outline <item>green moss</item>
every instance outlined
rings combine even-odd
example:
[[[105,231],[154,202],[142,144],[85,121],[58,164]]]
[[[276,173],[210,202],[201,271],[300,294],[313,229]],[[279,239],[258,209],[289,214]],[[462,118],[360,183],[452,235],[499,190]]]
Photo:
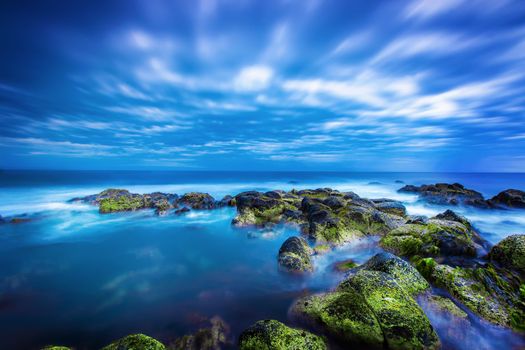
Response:
[[[437,264],[433,258],[423,258],[421,259],[416,259],[415,265],[417,269],[425,278],[430,279],[431,279],[432,274],[434,269]]]
[[[361,270],[341,283],[338,287],[338,291],[345,291],[354,290],[363,296],[367,304],[374,313],[381,327],[389,349],[434,349],[439,348],[439,340],[428,319],[414,299],[397,284],[393,277],[388,274],[377,271]]]
[[[57,346],[51,345],[43,348],[40,350],[71,350],[71,348],[70,347],[62,346]]]
[[[239,350],[323,350],[327,349],[324,339],[318,336],[303,330],[291,328],[278,321],[272,320],[263,320],[256,323],[242,333],[239,339]]]
[[[359,265],[352,260],[350,259],[348,260],[342,261],[335,264],[335,266],[334,266],[336,270],[341,272],[345,272],[358,266]]]
[[[468,315],[456,305],[453,301],[448,298],[436,295],[432,295],[430,298],[432,305],[439,310],[453,315],[456,317],[463,319],[467,319]]]
[[[314,252],[319,255],[325,254],[329,252],[331,250],[331,246],[327,244],[321,244],[314,247]]]
[[[346,290],[348,291],[330,293],[310,296],[297,301],[292,308],[292,312],[297,315],[301,316],[314,326],[319,327],[346,344],[357,345],[368,348],[383,348],[384,342],[383,334],[380,326],[373,312],[369,307],[361,295],[353,290]]]
[[[525,235],[521,234],[522,235],[513,235],[509,236],[504,239],[491,249],[489,256],[492,260],[497,262],[508,268],[517,270],[525,274]]]
[[[103,348],[102,350],[166,350],[165,346],[161,343],[153,338],[150,337],[143,334],[132,334],[134,335],[129,335],[118,340]]]
[[[145,205],[144,200],[141,196],[120,196],[113,198],[106,198],[101,200],[99,210],[102,213],[107,213],[125,211],[133,211],[139,209],[144,208]]]
[[[520,290],[520,297],[524,302],[525,300],[525,284],[522,284],[520,287],[519,292]]]

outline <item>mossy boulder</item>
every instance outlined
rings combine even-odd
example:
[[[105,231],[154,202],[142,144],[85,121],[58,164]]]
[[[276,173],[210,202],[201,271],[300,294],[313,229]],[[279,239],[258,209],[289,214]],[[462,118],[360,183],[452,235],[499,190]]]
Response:
[[[439,312],[446,313],[458,318],[463,319],[467,319],[468,317],[467,313],[461,309],[450,299],[446,297],[437,295],[431,295],[429,298],[430,307]]]
[[[257,322],[242,333],[239,338],[239,350],[323,350],[327,349],[324,339],[318,336],[303,330],[291,328],[276,320],[263,320]]]
[[[475,313],[495,324],[520,330],[525,329],[525,301],[521,296],[522,280],[510,271],[499,269],[490,264],[468,267],[455,267],[437,263],[430,257],[417,262],[416,267],[436,286],[447,290],[450,294]]]
[[[403,217],[406,216],[406,208],[401,202],[389,199],[382,198],[380,199],[373,199],[371,200],[374,204],[377,209],[386,213],[392,214]]]
[[[279,250],[278,259],[279,266],[286,271],[290,272],[299,273],[313,271],[313,268],[311,256],[313,253],[306,240],[300,237],[289,237],[282,245]]]
[[[423,276],[419,272],[419,271],[406,261],[388,252],[383,252],[377,254],[371,258],[364,264],[360,266],[361,269],[384,272],[392,276],[395,280],[397,284],[410,294],[417,294],[429,289],[430,286]]]
[[[421,199],[429,203],[443,205],[460,205],[473,206],[481,208],[489,208],[490,204],[484,199],[482,194],[474,190],[466,188],[462,185],[458,183],[449,184],[447,183],[436,183],[436,184],[416,186],[412,185],[407,185],[398,190],[399,192],[412,193],[417,193]]]
[[[512,235],[505,238],[496,245],[490,250],[489,257],[491,260],[496,262],[507,268],[516,270],[525,275],[525,234],[521,234],[517,235]]]
[[[179,198],[178,203],[182,204],[196,210],[213,209],[217,206],[214,198],[210,194],[206,193],[196,192],[191,192],[185,194]]]
[[[461,222],[434,218],[429,220],[426,224],[407,224],[391,231],[381,238],[380,245],[386,249],[393,252],[398,255],[411,257],[415,255],[424,256],[461,256],[474,257],[477,253],[481,239],[477,233]]]
[[[338,286],[337,292],[354,291],[362,296],[368,306],[373,312],[382,329],[388,349],[437,349],[441,345],[438,337],[423,311],[407,291],[398,284],[393,276],[384,272],[359,269],[356,273],[352,274]]]
[[[102,350],[165,350],[166,348],[162,343],[146,335],[142,334],[133,334],[122,338],[104,347]]]
[[[309,296],[299,299],[292,307],[291,312],[298,319],[312,327],[318,328],[331,337],[335,338],[342,344],[349,346],[356,346],[364,348],[381,349],[384,347],[384,339],[381,327],[373,311],[367,304],[363,296],[352,289],[343,291]]]
[[[501,192],[489,200],[490,204],[497,207],[504,206],[502,207],[521,208],[525,208],[525,192],[520,190],[514,189],[508,189]]]
[[[258,226],[262,227],[279,223],[283,220],[283,214],[285,210],[293,210],[298,209],[292,205],[293,201],[283,198],[280,193],[274,191],[265,193],[254,191],[239,193],[235,198],[237,209],[237,214],[232,223],[236,226],[240,227],[249,226]]]
[[[337,262],[333,265],[333,269],[336,271],[341,272],[345,272],[350,270],[358,266],[360,266],[352,259],[348,259],[341,261]]]

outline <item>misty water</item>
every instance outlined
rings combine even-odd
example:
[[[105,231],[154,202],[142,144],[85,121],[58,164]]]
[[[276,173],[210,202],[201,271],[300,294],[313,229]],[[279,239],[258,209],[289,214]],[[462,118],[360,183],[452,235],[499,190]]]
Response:
[[[314,258],[315,271],[309,276],[299,277],[280,272],[277,265],[277,250],[287,237],[298,234],[296,227],[282,226],[262,230],[233,228],[230,222],[235,215],[235,208],[190,212],[184,215],[156,216],[152,210],[101,215],[95,206],[68,202],[70,198],[96,193],[110,187],[126,188],[133,192],[146,193],[157,191],[181,194],[191,191],[208,192],[218,199],[227,194],[233,195],[245,190],[297,189],[327,187],[343,191],[352,191],[366,198],[390,198],[402,201],[410,214],[432,216],[448,208],[420,203],[415,196],[395,192],[403,185],[442,182],[459,182],[489,197],[506,188],[525,189],[525,176],[521,174],[464,174],[396,173],[357,174],[347,173],[235,173],[114,172],[110,174],[99,172],[1,172],[0,177],[0,213],[3,217],[26,216],[33,220],[26,223],[0,225],[0,349],[36,349],[50,343],[73,346],[78,349],[98,348],[126,334],[141,332],[166,342],[196,330],[204,319],[217,315],[230,325],[232,344],[242,330],[261,319],[270,318],[293,324],[287,310],[298,296],[332,289],[345,276],[332,268],[335,262],[351,258],[360,263],[380,251],[377,236],[359,240]],[[419,300],[446,348],[457,349],[523,348],[525,344],[522,335],[491,325],[469,312],[468,322],[450,319],[430,308],[423,297]],[[493,244],[511,234],[525,232],[525,217],[522,212],[510,210],[484,210],[453,208],[467,217],[486,240]]]

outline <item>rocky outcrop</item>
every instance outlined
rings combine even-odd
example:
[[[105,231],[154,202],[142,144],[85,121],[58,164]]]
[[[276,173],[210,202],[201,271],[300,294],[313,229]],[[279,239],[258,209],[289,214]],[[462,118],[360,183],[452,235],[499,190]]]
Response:
[[[314,190],[306,190],[285,192],[281,191],[273,191],[264,193],[254,191],[241,193],[235,197],[238,212],[233,221],[234,226],[257,226],[261,227],[283,223],[291,223],[299,225],[303,234],[317,245],[329,244],[336,245],[345,243],[368,234],[383,234],[404,224],[405,220],[403,216],[392,214],[393,211],[402,214],[398,203],[379,199],[377,204],[372,201],[364,199],[351,192],[340,192],[325,188]]]
[[[524,208],[525,208],[525,192],[520,190],[512,189],[508,189],[501,192],[495,196],[491,198],[488,202],[492,205],[496,207]]]
[[[263,320],[257,322],[240,334],[238,346],[240,350],[258,350],[262,349],[271,350],[323,350],[328,349],[323,338],[303,330],[291,328],[275,320]]]
[[[447,290],[451,295],[476,314],[495,324],[520,330],[525,330],[525,299],[523,291],[523,280],[510,271],[498,268],[490,264],[480,265],[469,267],[452,266],[444,264],[438,264],[432,257],[416,260],[416,267],[426,278],[436,286]]]
[[[480,248],[482,241],[478,234],[473,230],[468,220],[458,215],[451,211],[447,211],[423,223],[407,224],[391,231],[381,238],[380,245],[386,249],[398,255],[411,257],[415,255],[426,256],[476,256],[477,252]]]
[[[517,235],[512,235],[505,238],[492,248],[489,254],[489,258],[506,268],[518,271],[525,276],[525,234],[521,234]]]
[[[473,206],[481,208],[489,208],[490,206],[484,198],[482,194],[474,190],[465,188],[464,186],[458,183],[449,184],[445,183],[436,183],[438,184],[417,186],[411,185],[407,185],[398,190],[399,192],[412,193],[417,193],[421,199],[433,204],[446,205],[462,205]]]
[[[346,347],[370,348],[381,349],[439,349],[440,342],[427,317],[412,296],[428,288],[428,284],[418,271],[402,260],[390,254],[378,254],[361,266],[350,271],[349,276],[332,292],[305,297],[298,300],[292,307],[292,314],[302,322],[321,329]]]
[[[306,241],[300,237],[289,237],[282,245],[279,250],[278,259],[279,266],[284,270],[289,272],[298,273],[313,271],[311,256],[313,252]]]
[[[163,344],[156,340],[150,337],[143,334],[132,334],[134,335],[129,335],[118,340],[103,348],[102,350],[135,350],[139,349],[156,350],[165,350],[166,348]]]

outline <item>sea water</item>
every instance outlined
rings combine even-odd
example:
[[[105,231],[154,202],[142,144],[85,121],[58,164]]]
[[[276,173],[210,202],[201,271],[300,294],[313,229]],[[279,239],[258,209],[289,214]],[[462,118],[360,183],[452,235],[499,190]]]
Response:
[[[232,343],[242,330],[258,320],[270,318],[293,324],[288,314],[289,307],[299,296],[331,289],[345,276],[332,268],[336,262],[351,258],[361,263],[381,250],[375,237],[359,240],[314,258],[315,272],[309,276],[299,277],[279,272],[276,257],[279,247],[287,237],[298,234],[296,228],[283,226],[269,230],[237,229],[231,226],[235,208],[190,212],[185,215],[158,217],[151,210],[100,215],[95,206],[68,202],[71,198],[96,193],[110,187],[126,188],[135,193],[164,192],[181,194],[192,191],[208,192],[217,198],[247,190],[297,189],[327,187],[344,191],[352,191],[365,198],[390,198],[402,201],[410,214],[432,216],[448,208],[419,202],[416,195],[397,193],[402,185],[442,182],[459,182],[490,197],[507,188],[525,189],[525,174],[372,173],[236,172],[180,172],[22,171],[0,171],[0,213],[3,217],[24,216],[32,218],[28,223],[0,225],[0,349],[36,349],[47,344],[65,344],[81,349],[96,349],[123,335],[142,332],[167,342],[199,328],[203,320],[218,315],[230,326]],[[460,338],[452,330],[457,326],[419,300],[447,348],[465,349],[518,348],[525,346],[521,335],[489,324],[469,312],[469,323]],[[493,244],[510,234],[525,233],[525,215],[520,210],[480,210],[453,207],[471,221],[485,239]]]

